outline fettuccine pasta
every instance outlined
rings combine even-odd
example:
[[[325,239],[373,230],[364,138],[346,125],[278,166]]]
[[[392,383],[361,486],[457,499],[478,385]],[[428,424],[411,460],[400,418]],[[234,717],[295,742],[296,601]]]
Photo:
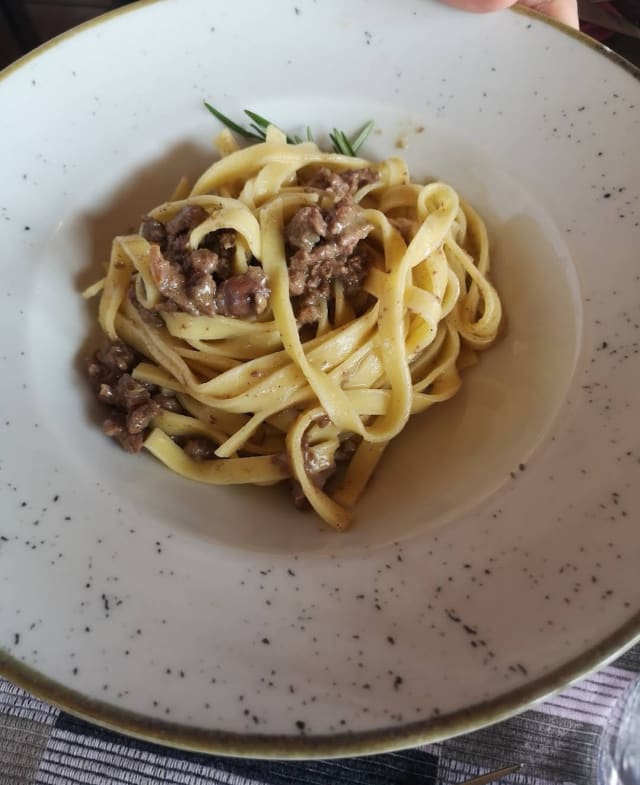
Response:
[[[500,300],[488,277],[490,261],[486,229],[479,215],[446,183],[414,184],[404,161],[394,157],[375,164],[363,159],[322,152],[313,141],[289,145],[281,132],[270,126],[264,142],[239,150],[227,131],[217,141],[222,157],[205,171],[190,190],[183,181],[173,198],[150,211],[137,234],[114,238],[107,275],[85,294],[99,297],[99,324],[111,344],[93,357],[88,372],[100,399],[112,408],[103,429],[132,453],[144,448],[173,471],[189,479],[212,484],[270,484],[290,480],[296,496],[336,530],[344,530],[387,444],[405,428],[411,416],[452,397],[460,389],[460,370],[496,340],[502,317]]]

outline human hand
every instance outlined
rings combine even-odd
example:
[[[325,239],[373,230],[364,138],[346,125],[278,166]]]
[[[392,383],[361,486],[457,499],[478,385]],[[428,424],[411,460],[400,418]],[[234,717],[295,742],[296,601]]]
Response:
[[[577,0],[519,0],[519,4],[533,9],[543,14],[577,29],[579,25],[578,21]],[[516,0],[445,0],[448,4],[467,11],[482,12],[501,10],[514,4]]]

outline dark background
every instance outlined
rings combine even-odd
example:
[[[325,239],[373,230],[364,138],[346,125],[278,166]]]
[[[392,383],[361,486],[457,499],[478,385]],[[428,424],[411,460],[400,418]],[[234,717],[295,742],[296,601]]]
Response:
[[[128,4],[126,0],[33,0],[0,0],[0,69],[45,41],[66,30],[105,12]],[[615,35],[606,40],[607,45],[619,52],[640,66],[640,40],[620,35]],[[640,23],[640,0],[617,0],[616,6],[625,16],[636,24]],[[580,0],[582,8],[591,0]],[[592,27],[584,27],[589,32],[594,32]]]
[[[115,2],[107,0],[40,0],[33,2],[26,0],[0,0],[0,69],[4,67],[22,55],[44,42],[64,31],[110,10],[127,4],[127,2]]]

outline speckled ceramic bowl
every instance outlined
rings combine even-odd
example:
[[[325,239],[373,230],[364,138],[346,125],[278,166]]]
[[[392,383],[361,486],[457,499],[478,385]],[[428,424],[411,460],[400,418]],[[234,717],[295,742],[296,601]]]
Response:
[[[441,738],[503,718],[613,656],[640,633],[640,261],[640,81],[631,68],[585,39],[522,12],[473,17],[424,0],[377,0],[214,3],[206,0],[142,3],[64,37],[6,71],[0,80],[0,223],[2,230],[0,337],[0,670],[18,683],[76,713],[130,733],[185,747],[235,754],[311,756],[369,752]],[[79,364],[93,336],[93,313],[79,297],[117,232],[126,231],[169,193],[179,173],[196,174],[211,160],[210,138],[219,128],[201,106],[205,97],[233,116],[248,106],[290,128],[309,123],[318,133],[375,119],[378,129],[364,151],[373,159],[394,153],[399,138],[415,176],[447,179],[487,220],[493,245],[494,275],[508,315],[509,332],[468,374],[459,396],[416,420],[390,448],[349,532],[339,536],[291,507],[285,491],[252,488],[214,489],[181,480],[148,457],[125,457],[96,427]]]

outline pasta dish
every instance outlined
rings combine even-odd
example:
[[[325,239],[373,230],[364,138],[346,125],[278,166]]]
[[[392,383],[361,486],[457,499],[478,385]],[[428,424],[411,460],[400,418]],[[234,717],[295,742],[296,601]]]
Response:
[[[461,384],[460,371],[496,339],[501,321],[501,302],[488,277],[490,261],[486,229],[479,215],[448,185],[438,182],[421,185],[411,181],[406,163],[396,156],[375,164],[361,158],[322,152],[312,140],[290,145],[282,132],[270,125],[263,142],[240,149],[227,130],[216,139],[222,157],[203,173],[191,189],[182,181],[172,198],[149,212],[136,234],[114,238],[107,275],[84,293],[99,298],[99,323],[109,343],[91,357],[87,373],[99,399],[110,408],[102,429],[130,453],[145,449],[172,470],[189,479],[212,484],[272,484],[288,479],[297,505],[311,506],[322,519],[339,531],[350,524],[353,509],[389,442],[402,431],[411,417],[455,395]]]

